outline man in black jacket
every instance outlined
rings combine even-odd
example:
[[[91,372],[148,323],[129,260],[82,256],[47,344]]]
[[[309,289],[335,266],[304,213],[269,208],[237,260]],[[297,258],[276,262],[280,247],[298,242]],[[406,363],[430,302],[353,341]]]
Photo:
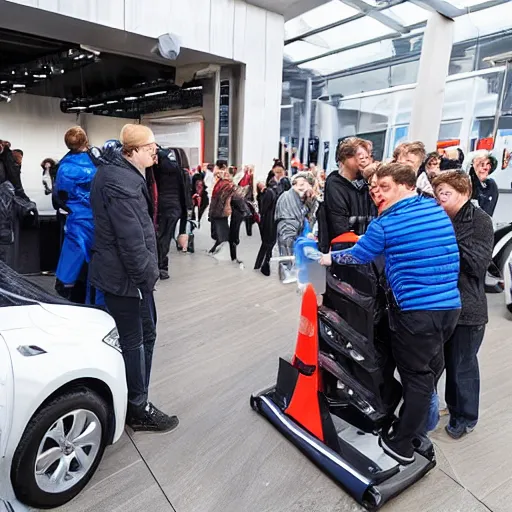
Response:
[[[154,174],[158,192],[158,248],[160,279],[169,279],[168,267],[169,263],[168,255],[171,241],[174,237],[178,222],[180,222],[180,234],[185,233],[188,212],[192,210],[192,200],[190,182],[190,178],[187,171],[180,167],[176,153],[173,149],[160,149],[158,153],[158,163],[154,168]]]
[[[336,154],[340,172],[332,172],[326,180],[324,196],[324,211],[321,217],[325,214],[326,229],[319,226],[324,234],[320,238],[320,249],[324,252],[328,252],[331,241],[338,236],[349,231],[353,231],[358,235],[363,235],[372,219],[378,215],[375,206],[370,196],[367,183],[361,174],[362,170],[370,164],[371,144],[363,139],[354,137],[343,140],[338,146]]]
[[[156,338],[156,312],[153,291],[159,276],[156,236],[152,219],[153,206],[145,179],[145,170],[152,165],[156,147],[153,133],[145,126],[127,124],[121,131],[122,152],[114,155],[110,163],[103,164],[99,167],[92,186],[90,200],[95,222],[95,237],[90,268],[90,282],[104,293],[106,305],[116,323],[119,334],[119,341],[125,362],[128,388],[128,406],[127,423],[135,430],[169,432],[178,426],[178,417],[165,415],[148,401],[148,392],[154,346]]]
[[[440,174],[433,182],[434,191],[438,200],[452,220],[460,253],[460,272],[458,285],[461,296],[462,308],[456,329],[445,345],[446,383],[445,396],[450,418],[446,431],[450,437],[457,439],[473,431],[478,421],[479,409],[480,378],[477,355],[483,339],[488,318],[487,301],[485,291],[485,275],[491,261],[494,242],[493,224],[490,216],[471,202],[471,181],[467,174],[456,171],[447,171]]]

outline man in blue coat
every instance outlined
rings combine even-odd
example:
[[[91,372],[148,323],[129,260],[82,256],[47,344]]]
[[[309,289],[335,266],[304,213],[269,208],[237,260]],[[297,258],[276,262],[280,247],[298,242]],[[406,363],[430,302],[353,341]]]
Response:
[[[379,167],[373,180],[372,195],[379,211],[379,217],[372,221],[367,231],[351,249],[323,257],[320,263],[329,266],[333,259],[339,264],[366,264],[381,255],[385,255],[385,272],[390,287],[389,308],[389,320],[392,333],[391,348],[403,385],[404,401],[399,420],[388,432],[383,432],[379,441],[384,451],[404,465],[414,461],[414,441],[424,433],[431,399],[437,380],[444,369],[443,346],[455,328],[460,313],[461,301],[458,288],[459,266],[459,252],[453,227],[450,219],[434,199],[416,193],[416,174],[410,166],[394,163]]]

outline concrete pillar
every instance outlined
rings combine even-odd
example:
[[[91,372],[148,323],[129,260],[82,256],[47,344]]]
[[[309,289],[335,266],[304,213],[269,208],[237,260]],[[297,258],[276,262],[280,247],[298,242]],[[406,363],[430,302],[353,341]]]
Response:
[[[303,164],[309,164],[309,139],[311,135],[312,108],[312,78],[308,77],[306,80],[305,112],[304,119],[305,124],[304,129],[304,153]]]
[[[413,103],[409,135],[409,140],[420,140],[425,143],[427,151],[433,151],[436,147],[442,115],[446,79],[448,75],[450,57],[453,43],[454,21],[437,13],[431,13],[424,35],[417,82]]]
[[[203,89],[203,104],[204,126],[204,162],[213,163],[217,160],[218,136],[219,114],[220,84],[220,75],[217,71],[213,76],[206,78],[202,81]]]

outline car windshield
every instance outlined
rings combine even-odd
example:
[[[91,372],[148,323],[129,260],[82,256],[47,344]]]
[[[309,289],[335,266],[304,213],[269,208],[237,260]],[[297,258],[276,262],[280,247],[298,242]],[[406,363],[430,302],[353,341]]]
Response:
[[[40,302],[52,304],[69,304],[69,302],[61,298],[46,291],[26,278],[20,275],[7,265],[0,261],[0,307],[16,306],[21,305],[27,305]]]

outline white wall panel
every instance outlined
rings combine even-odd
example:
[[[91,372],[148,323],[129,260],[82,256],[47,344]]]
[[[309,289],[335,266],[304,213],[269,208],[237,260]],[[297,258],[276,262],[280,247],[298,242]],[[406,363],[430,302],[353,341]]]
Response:
[[[143,2],[139,0],[125,0],[125,18],[126,30],[150,37],[157,37],[163,34],[171,31],[173,21],[172,12],[173,2],[169,0],[152,0],[148,2]],[[179,32],[182,33],[187,29],[185,24]],[[178,15],[174,11],[174,18]]]
[[[182,0],[168,0],[171,4],[170,32],[180,36],[182,46],[204,52],[210,52],[210,35],[211,31],[210,20],[210,16],[211,4],[218,0],[188,0],[185,2]]]
[[[266,35],[266,49],[265,92],[265,106],[264,127],[263,134],[264,138],[262,142],[263,148],[263,163],[269,167],[273,160],[277,155],[280,132],[280,110],[282,91],[282,80],[284,37],[284,21],[283,17],[274,13],[267,12]]]
[[[32,7],[37,7],[38,5],[38,0],[7,0],[18,4],[19,4]]]
[[[256,166],[256,172],[260,177],[263,172],[263,168],[267,169],[270,163],[264,161],[263,134],[265,123],[265,91],[266,57],[265,39],[266,35],[266,11],[247,4],[247,12],[244,49],[246,66],[244,111],[242,157],[244,164],[252,164]]]
[[[47,157],[59,160],[67,151],[64,141],[64,133],[71,127],[77,125],[77,118],[75,114],[63,114],[60,110],[60,99],[23,94],[19,94],[9,103],[0,103],[0,138],[11,142],[12,149],[21,148],[24,152],[24,156],[22,168],[22,183],[29,197],[37,203],[40,212],[47,211],[53,213],[50,196],[45,196],[42,181],[42,170],[39,164]]]
[[[234,23],[233,55],[233,59],[240,62],[245,62],[245,42],[246,30],[247,8],[246,2],[242,0],[235,0]]]
[[[91,114],[81,114],[82,127],[86,130],[91,145],[99,147],[102,147],[107,140],[114,139],[118,139],[122,128],[125,124],[135,122],[135,120],[95,115]]]
[[[210,53],[228,58],[233,58],[234,30],[235,0],[211,0],[210,30]]]

